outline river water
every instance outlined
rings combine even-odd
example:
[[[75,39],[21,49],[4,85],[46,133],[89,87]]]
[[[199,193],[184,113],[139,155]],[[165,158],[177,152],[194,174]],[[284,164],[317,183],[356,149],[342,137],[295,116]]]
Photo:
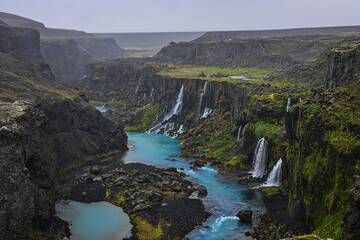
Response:
[[[136,133],[128,132],[128,140],[136,147],[124,155],[121,160],[126,163],[137,162],[163,167],[175,167],[180,171],[184,172],[188,175],[188,179],[196,183],[206,186],[209,195],[202,199],[206,209],[212,214],[202,226],[196,228],[185,237],[192,239],[216,240],[223,239],[246,239],[245,232],[250,231],[257,224],[256,217],[266,212],[260,193],[256,191],[251,187],[247,187],[239,184],[237,176],[228,176],[221,173],[214,167],[207,165],[195,171],[191,170],[189,163],[192,159],[183,158],[179,157],[182,151],[180,148],[181,144],[179,140],[171,138],[165,135],[142,133]],[[84,204],[71,201],[66,203],[62,202],[57,204],[57,210],[60,216],[65,220],[72,223],[71,229],[74,234],[71,239],[78,240],[86,239],[93,240],[117,240],[128,235],[130,226],[128,217],[120,208],[110,204],[98,203]],[[252,209],[255,220],[251,223],[240,222],[235,216],[238,211]]]
[[[189,163],[192,159],[188,159],[177,157],[181,154],[180,141],[169,137],[165,135],[140,133],[128,133],[129,141],[133,142],[135,146],[135,151],[128,152],[123,158],[125,163],[134,162],[139,162],[164,167],[169,167],[184,168],[183,172],[189,175],[189,179],[206,187],[208,191],[208,196],[202,199],[206,208],[212,215],[201,227],[197,228],[186,236],[191,239],[215,240],[222,239],[246,239],[244,233],[251,230],[253,226],[257,224],[256,220],[252,224],[241,222],[235,216],[237,212],[241,210],[252,209],[255,218],[261,214],[265,213],[265,208],[260,193],[249,187],[238,185],[238,178],[224,175],[218,172],[216,168],[207,165],[196,171],[191,170]]]

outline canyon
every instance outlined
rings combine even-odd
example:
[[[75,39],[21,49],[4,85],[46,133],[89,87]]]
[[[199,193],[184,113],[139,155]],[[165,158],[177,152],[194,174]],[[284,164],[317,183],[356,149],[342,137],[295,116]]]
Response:
[[[314,239],[313,233],[323,239],[356,239],[360,238],[358,188],[359,182],[360,126],[359,27],[348,27],[250,32],[210,32],[190,42],[170,43],[151,58],[114,59],[123,51],[112,39],[99,37],[80,31],[47,28],[41,23],[14,15],[0,13],[0,137],[0,178],[2,183],[0,189],[0,239],[64,239],[71,237],[68,223],[57,216],[55,208],[57,199],[89,203],[107,201],[123,209],[131,224],[131,239],[227,239],[229,235],[241,238],[270,239],[292,238],[297,239]],[[251,223],[244,221],[249,214]],[[226,206],[222,208],[217,198]]]

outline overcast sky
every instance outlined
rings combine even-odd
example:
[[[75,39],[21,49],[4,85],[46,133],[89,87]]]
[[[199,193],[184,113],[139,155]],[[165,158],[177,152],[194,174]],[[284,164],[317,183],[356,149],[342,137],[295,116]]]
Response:
[[[330,26],[360,25],[360,0],[0,0],[0,11],[16,14],[42,22],[48,27],[64,28],[82,30],[89,32],[146,32],[193,31],[238,30],[276,29],[287,28]]]

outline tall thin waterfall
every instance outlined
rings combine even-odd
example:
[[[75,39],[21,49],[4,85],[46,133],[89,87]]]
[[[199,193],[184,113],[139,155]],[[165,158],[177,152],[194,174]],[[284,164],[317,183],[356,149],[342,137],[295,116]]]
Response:
[[[200,117],[201,108],[202,110],[202,105],[203,101],[206,96],[206,91],[208,82],[206,81],[204,85],[203,90],[201,93],[199,103],[198,110],[198,114]],[[206,102],[205,104],[207,105]],[[207,106],[206,107],[207,109]]]
[[[266,138],[261,138],[258,142],[256,146],[256,147],[253,160],[253,168],[251,172],[253,177],[259,178],[263,177],[266,173],[266,157],[267,143],[265,139]]]
[[[135,91],[136,94],[138,92],[139,86],[138,86]]]
[[[288,98],[287,103],[286,110],[288,113],[291,106],[291,98]]]
[[[184,86],[182,85],[175,104],[170,113],[166,115],[162,121],[158,123],[146,132],[148,133],[152,133],[153,132],[158,133],[160,130],[164,122],[168,120],[174,115],[180,115],[182,110],[183,104]]]
[[[282,163],[282,159],[281,157],[273,168],[270,174],[267,179],[266,183],[262,186],[280,186],[281,184],[282,171],[281,168]]]
[[[183,97],[184,91],[184,87],[183,84],[180,90],[179,94],[177,98],[176,103],[172,110],[170,114],[168,114],[169,117],[165,120],[167,120],[173,116],[174,115],[180,115],[182,110],[183,104]]]
[[[237,136],[238,141],[241,137],[242,135],[242,125],[240,125],[238,129]]]
[[[152,88],[150,95],[152,97],[154,93],[154,88]]]

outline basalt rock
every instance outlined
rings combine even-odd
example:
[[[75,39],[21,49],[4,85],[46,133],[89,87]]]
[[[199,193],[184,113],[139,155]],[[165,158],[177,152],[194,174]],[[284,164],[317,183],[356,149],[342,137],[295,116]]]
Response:
[[[343,239],[355,239],[360,239],[360,176],[355,176],[354,178],[355,182],[354,186],[349,192],[348,196],[349,198],[350,208],[349,210],[344,217],[343,234]]]
[[[252,220],[252,211],[250,210],[242,210],[244,211],[240,211],[235,215],[241,220],[239,221],[247,222],[251,222]]]
[[[0,190],[0,239],[27,239],[28,235],[28,227],[30,223],[32,228],[48,225],[55,212],[55,193],[57,185],[55,179],[56,175],[55,166],[55,150],[49,137],[43,130],[47,121],[45,114],[29,103],[18,101],[13,103],[0,102]]]

